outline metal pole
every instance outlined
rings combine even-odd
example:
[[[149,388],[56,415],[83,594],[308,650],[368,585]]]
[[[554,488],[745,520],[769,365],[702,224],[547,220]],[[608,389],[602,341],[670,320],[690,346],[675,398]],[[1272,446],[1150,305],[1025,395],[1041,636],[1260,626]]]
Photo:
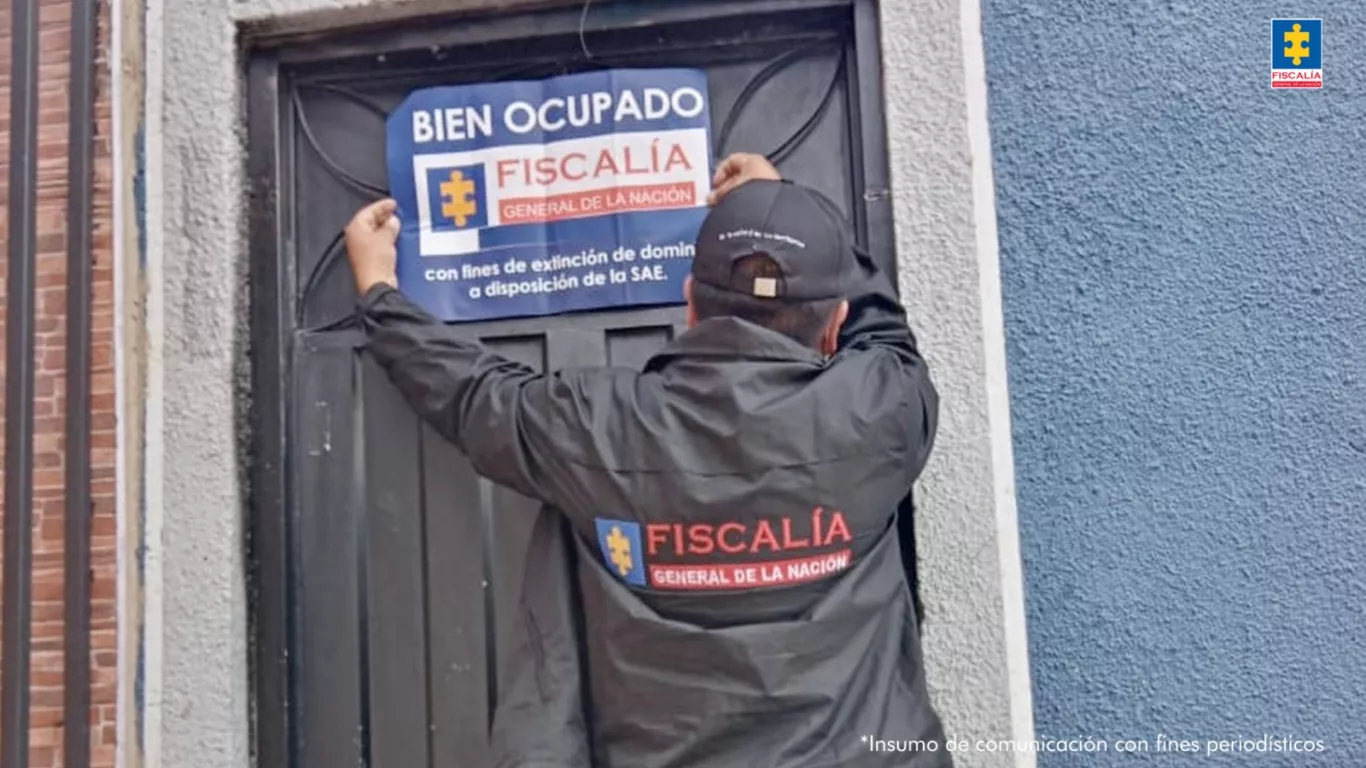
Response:
[[[90,524],[92,511],[91,490],[91,343],[92,221],[94,98],[97,0],[72,0],[70,57],[67,244],[66,436],[65,457],[65,567],[64,718],[65,765],[69,768],[88,768],[90,764],[90,587],[91,573]]]
[[[11,0],[12,35],[9,203],[8,284],[6,366],[6,426],[4,534],[3,666],[0,670],[0,767],[25,768],[28,754],[31,605],[32,591],[32,530],[34,389],[35,215],[38,28],[36,0]]]

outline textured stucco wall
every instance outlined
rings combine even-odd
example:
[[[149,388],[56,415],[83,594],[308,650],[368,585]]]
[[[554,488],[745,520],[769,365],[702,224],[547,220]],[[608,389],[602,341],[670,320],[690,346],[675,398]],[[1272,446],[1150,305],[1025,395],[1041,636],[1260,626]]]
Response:
[[[1030,738],[1028,679],[1019,578],[1002,342],[1000,338],[1000,289],[992,227],[990,153],[985,131],[981,42],[975,0],[883,0],[881,10],[884,81],[902,295],[941,396],[939,430],[932,458],[918,487],[918,534],[927,622],[924,641],[929,682],[949,737],[970,742]],[[1030,764],[1030,759],[999,752],[969,751],[957,755],[960,768]],[[935,56],[925,56],[927,40],[933,40]],[[982,135],[974,146],[973,129]]]
[[[1150,755],[1143,765],[1366,765],[1366,314],[1366,73],[1366,10],[1357,0],[1328,0],[1311,6],[1325,21],[1325,90],[1276,93],[1269,85],[1270,19],[1299,4],[1134,0],[987,0],[984,13],[1022,539],[1038,733],[1053,736],[1229,738],[1268,735],[1326,740],[1327,755]],[[1051,754],[1040,757],[1043,766],[1128,765],[1117,757]]]
[[[245,596],[241,553],[244,493],[237,475],[234,388],[241,379],[247,328],[241,311],[246,250],[242,206],[223,204],[243,195],[242,102],[236,31],[310,30],[464,7],[510,5],[509,0],[147,0],[147,191],[149,311],[148,486],[149,556],[159,567],[148,571],[148,715],[150,765],[243,766],[248,762]],[[922,570],[930,623],[926,643],[931,684],[951,734],[967,739],[1029,737],[1029,711],[1015,529],[994,233],[992,214],[977,5],[973,0],[886,0],[882,12],[887,111],[902,286],[943,396],[941,434],[921,490]],[[1030,765],[1005,755],[964,754],[960,767]],[[916,40],[939,39],[932,58]],[[981,141],[972,141],[967,127],[976,120]]]
[[[246,597],[243,550],[243,489],[239,481],[237,383],[247,331],[241,314],[245,262],[243,224],[238,73],[233,30],[221,0],[146,0],[146,86],[145,189],[147,316],[147,366],[145,488],[145,602],[143,659],[143,749],[146,766],[241,767],[249,760]]]

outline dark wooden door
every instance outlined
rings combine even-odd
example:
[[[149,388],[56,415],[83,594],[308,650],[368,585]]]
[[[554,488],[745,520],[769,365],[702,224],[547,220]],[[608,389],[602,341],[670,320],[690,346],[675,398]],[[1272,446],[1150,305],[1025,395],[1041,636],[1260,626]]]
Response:
[[[861,2],[779,0],[775,2],[619,3],[592,8],[580,34],[581,10],[450,20],[320,39],[256,38],[251,48],[248,87],[252,196],[253,527],[252,534],[258,751],[263,766],[403,768],[481,766],[504,663],[502,653],[537,504],[478,477],[461,454],[420,423],[379,368],[361,352],[352,319],[353,293],[338,234],[355,209],[385,192],[384,117],[411,89],[433,85],[534,77],[615,66],[694,66],[708,72],[716,156],[738,149],[768,153],[787,175],[815,186],[843,205],[866,244],[893,266],[873,4]],[[682,309],[669,307],[459,325],[497,351],[541,370],[597,363],[638,367],[680,328]]]

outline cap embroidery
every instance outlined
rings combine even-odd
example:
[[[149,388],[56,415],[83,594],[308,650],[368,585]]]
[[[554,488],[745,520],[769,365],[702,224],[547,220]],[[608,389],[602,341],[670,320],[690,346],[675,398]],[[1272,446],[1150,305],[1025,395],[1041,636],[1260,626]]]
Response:
[[[762,240],[774,240],[788,243],[799,248],[806,248],[806,243],[792,236],[779,233],[749,229],[738,229],[718,234],[715,238],[721,242],[739,238]]]

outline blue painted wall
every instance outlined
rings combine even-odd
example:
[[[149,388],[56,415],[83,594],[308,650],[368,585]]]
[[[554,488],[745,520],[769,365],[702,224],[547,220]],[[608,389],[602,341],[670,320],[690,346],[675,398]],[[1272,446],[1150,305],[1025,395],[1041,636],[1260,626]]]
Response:
[[[1359,0],[1272,4],[1235,0],[984,0],[984,23],[1037,733],[1041,736],[1147,739],[1155,751],[1157,734],[1202,740],[1268,735],[1325,741],[1323,754],[1150,754],[1143,760],[1056,753],[1040,755],[1041,766],[1170,765],[1366,766],[1366,6]],[[1324,91],[1272,91],[1269,87],[1270,19],[1296,10],[1325,20]]]

